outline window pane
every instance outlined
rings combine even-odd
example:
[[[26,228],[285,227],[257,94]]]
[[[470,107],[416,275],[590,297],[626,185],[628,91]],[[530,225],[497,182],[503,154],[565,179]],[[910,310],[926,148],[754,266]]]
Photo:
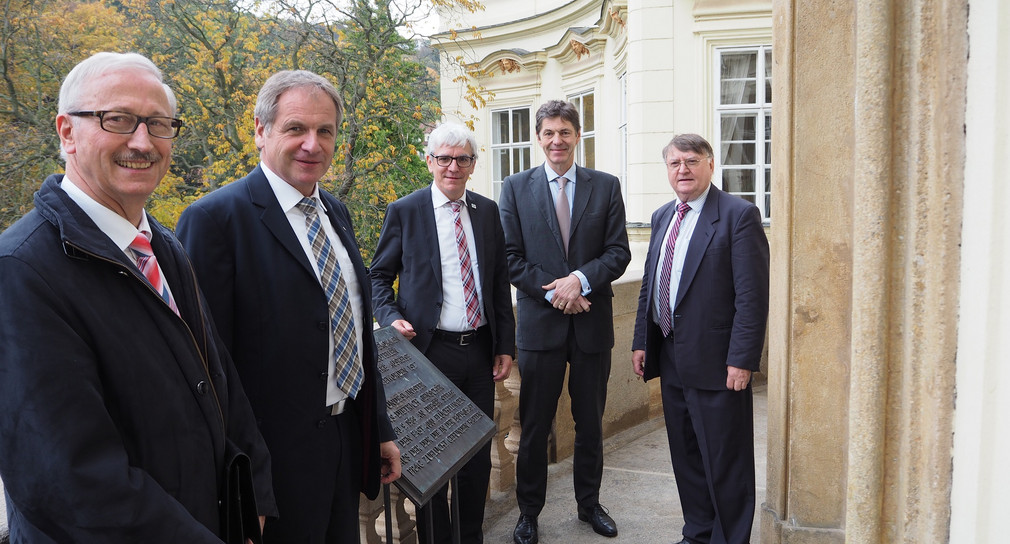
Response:
[[[743,114],[724,114],[721,119],[721,127],[722,137],[724,141],[730,140],[735,141],[754,141],[756,133],[756,116]]]
[[[742,196],[745,194],[753,194],[755,190],[755,171],[748,169],[724,169],[722,173],[723,189],[728,192]],[[754,202],[752,197],[750,202]]]
[[[529,168],[531,163],[531,147],[526,147],[521,149],[518,153],[521,157],[520,161],[521,165],[520,169],[516,173],[520,172]]]
[[[722,83],[722,88],[720,104],[752,104],[756,103],[756,84],[754,80],[724,80]]]
[[[755,143],[737,143],[723,142],[722,147],[722,153],[721,162],[724,166],[747,165],[751,165],[755,164]]]
[[[722,79],[741,78],[756,78],[757,74],[757,51],[746,51],[744,52],[736,52],[726,53],[722,55],[721,70]]]
[[[757,52],[742,52],[738,53],[728,53],[721,56],[721,95],[720,104],[752,104],[756,102],[757,60]]]
[[[512,114],[513,126],[513,142],[530,142],[530,111],[527,107],[522,109],[513,110]]]
[[[766,48],[765,57],[765,96],[764,100],[766,104],[772,104],[772,65],[771,50]]]
[[[502,180],[509,174],[508,170],[509,162],[509,150],[507,149],[493,150],[494,156],[492,161],[493,165],[493,180]]]
[[[594,94],[588,94],[583,96],[584,104],[582,119],[583,129],[584,132],[591,132],[595,130],[595,117]]]
[[[583,138],[582,142],[584,146],[585,156],[584,166],[588,168],[595,168],[595,137],[589,137],[587,138]]]
[[[770,115],[765,115],[765,145],[764,164],[771,164],[772,157],[771,152],[771,119]]]
[[[765,216],[766,220],[771,218],[771,213],[770,209],[771,199],[770,194],[766,194],[764,201],[765,200]]]
[[[500,200],[500,196],[503,184],[501,181],[493,181],[492,183],[493,193],[493,197],[496,202]]]
[[[493,127],[492,132],[494,144],[504,143],[508,143],[509,119],[509,111],[498,111],[492,113],[492,123]]]

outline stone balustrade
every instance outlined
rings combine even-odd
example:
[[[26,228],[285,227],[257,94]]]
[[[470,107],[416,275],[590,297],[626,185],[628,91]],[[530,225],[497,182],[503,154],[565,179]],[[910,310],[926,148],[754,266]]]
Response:
[[[604,418],[604,436],[608,437],[660,414],[658,384],[654,381],[647,386],[632,371],[630,353],[640,285],[640,273],[635,278],[624,279],[614,284],[614,318],[616,339],[608,388],[608,403]],[[518,409],[518,399],[521,380],[517,367],[513,367],[513,372],[505,381],[497,384],[494,419],[498,429],[492,444],[492,471],[490,485],[490,493],[511,491],[515,485],[515,460],[520,432]],[[414,505],[395,486],[391,486],[392,538],[391,544],[415,544],[418,540],[415,530]],[[552,462],[571,456],[574,440],[574,424],[571,418],[570,403],[565,385],[557,411],[555,431],[550,443],[550,457]],[[379,544],[385,542],[385,521],[382,494],[374,501],[363,500],[360,509],[362,544]]]

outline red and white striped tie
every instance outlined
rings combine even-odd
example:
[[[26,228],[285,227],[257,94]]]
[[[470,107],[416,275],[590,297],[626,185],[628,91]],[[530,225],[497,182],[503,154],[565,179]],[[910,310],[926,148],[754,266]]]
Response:
[[[160,296],[178,316],[179,310],[164,279],[150,243],[150,233],[146,231],[139,231],[134,240],[128,247],[134,254],[137,262],[137,266]]]
[[[453,214],[457,246],[461,267],[467,318],[468,323],[471,328],[476,329],[480,321],[480,306],[468,247],[460,216],[461,201],[450,201]]]
[[[660,327],[665,337],[672,333],[672,313],[670,297],[671,291],[671,281],[674,250],[682,221],[686,213],[690,208],[689,204],[681,202],[677,208],[677,216],[667,240],[663,265],[661,271],[659,287],[660,291]]]

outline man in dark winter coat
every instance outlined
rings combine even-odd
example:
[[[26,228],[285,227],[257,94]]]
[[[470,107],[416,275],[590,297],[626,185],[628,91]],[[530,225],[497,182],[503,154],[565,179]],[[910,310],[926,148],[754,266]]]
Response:
[[[174,97],[152,62],[139,54],[98,53],[74,67],[62,85],[56,122],[67,174],[50,176],[35,195],[35,208],[0,236],[0,475],[4,482],[11,542],[221,543],[220,503],[226,455],[240,449],[250,456],[259,516],[276,516],[269,470],[269,456],[231,362],[220,343],[188,259],[176,237],[144,212],[144,203],[168,170],[172,141],[179,129]]]

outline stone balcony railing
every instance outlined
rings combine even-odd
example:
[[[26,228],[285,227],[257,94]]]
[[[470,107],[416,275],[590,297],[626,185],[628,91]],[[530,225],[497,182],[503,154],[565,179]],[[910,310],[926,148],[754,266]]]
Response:
[[[614,322],[616,338],[608,387],[607,407],[604,416],[604,436],[608,437],[643,422],[660,413],[657,380],[646,386],[632,371],[630,353],[641,277],[631,279],[624,279],[614,284]],[[490,492],[509,492],[515,488],[515,459],[520,431],[518,412],[518,397],[521,379],[515,366],[510,377],[497,385],[494,418],[498,430],[493,440]],[[572,455],[574,439],[574,424],[571,418],[570,402],[566,385],[560,399],[556,417],[555,431],[549,444],[551,463]],[[418,543],[413,516],[413,505],[395,486],[391,486],[392,543],[413,544]],[[367,544],[378,544],[385,541],[385,522],[382,494],[374,501],[363,500],[360,508],[361,542]]]

